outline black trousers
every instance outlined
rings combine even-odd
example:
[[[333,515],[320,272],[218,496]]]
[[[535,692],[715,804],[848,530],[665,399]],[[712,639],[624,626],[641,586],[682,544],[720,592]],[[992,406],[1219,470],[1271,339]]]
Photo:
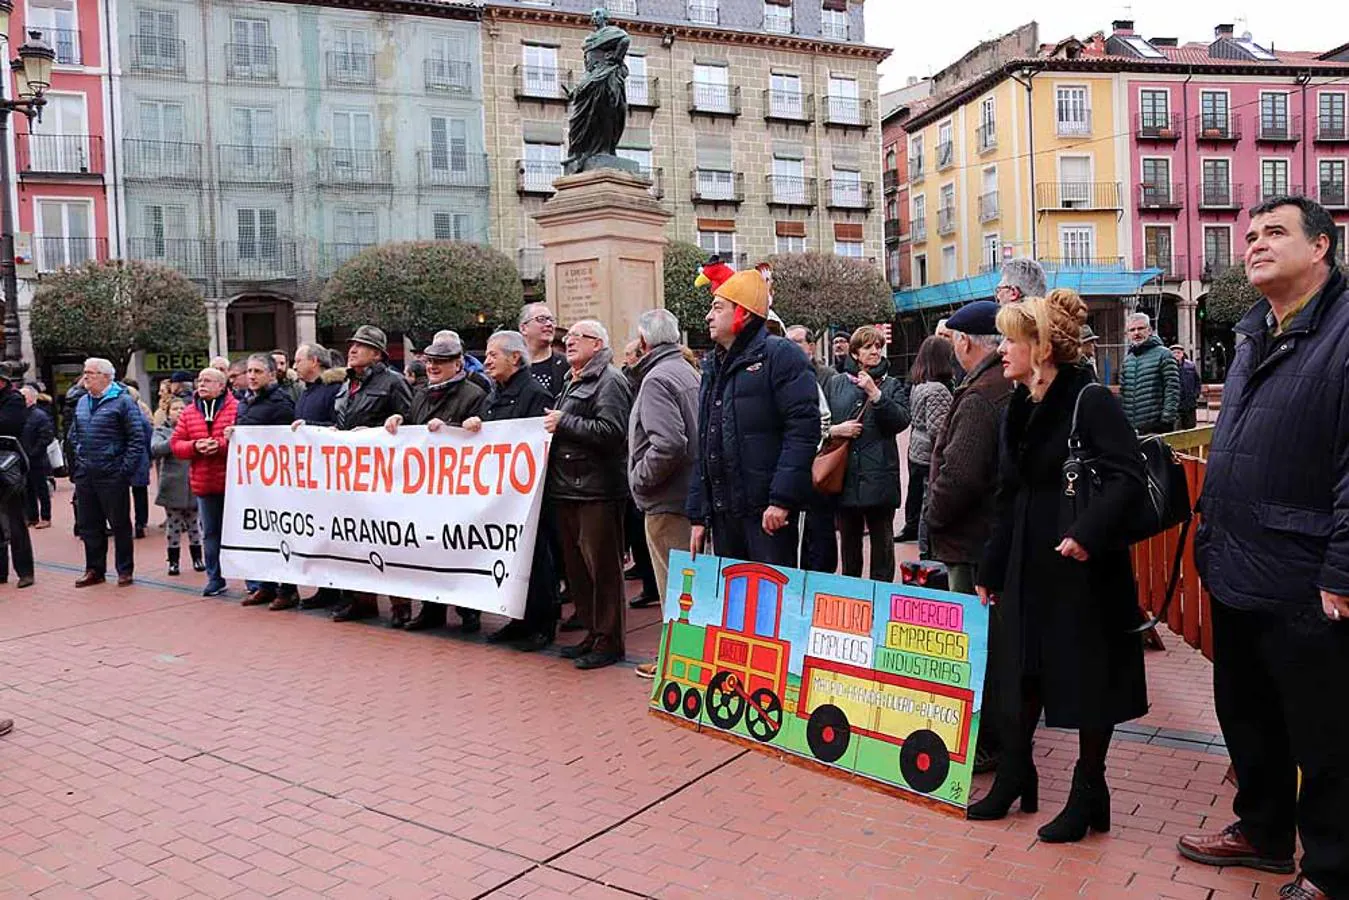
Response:
[[[642,594],[654,601],[659,598],[659,588],[657,584],[645,533],[645,517],[630,498],[625,509],[625,540],[632,557],[633,566],[640,578],[642,585]]]
[[[1190,408],[1188,409],[1182,409],[1179,414],[1179,420],[1176,427],[1181,430],[1187,430],[1195,428],[1197,423],[1197,408]]]
[[[625,647],[625,611],[623,567],[623,536],[624,500],[597,500],[589,501],[559,500],[554,502],[570,596],[580,621],[588,630],[587,639],[597,651],[623,654]]]
[[[132,486],[132,493],[134,504],[134,529],[143,530],[148,525],[149,511],[148,486]]]
[[[863,549],[864,531],[869,532],[871,556],[869,579],[882,582],[893,582],[895,575],[895,554],[893,524],[896,510],[892,507],[840,508],[837,513],[842,559],[842,574],[846,576],[861,577],[863,565]]]
[[[786,567],[797,567],[798,527],[796,513],[789,515],[787,524],[771,536],[762,530],[762,510],[752,515],[744,517],[734,517],[714,513],[712,523],[712,536],[716,554],[723,557]]]
[[[25,517],[25,505],[24,496],[18,494],[0,505],[0,520],[3,526],[3,536],[8,546],[8,552],[0,552],[0,575],[7,579],[9,570],[9,557],[12,555],[15,573],[19,578],[30,577],[34,574],[34,557],[31,539]]]
[[[832,497],[816,493],[804,513],[803,519],[801,549],[801,567],[805,570],[831,574],[837,571],[839,563],[838,539],[835,520],[836,500]]]
[[[1349,622],[1333,622],[1325,616],[1318,601],[1294,612],[1253,612],[1229,608],[1214,598],[1212,604],[1215,707],[1238,782],[1233,806],[1244,836],[1267,857],[1292,858],[1297,834],[1303,843],[1302,873],[1330,897],[1349,897],[1349,720],[1342,695],[1349,682]],[[1303,774],[1300,794],[1297,785],[1297,769]]]
[[[75,495],[77,508],[78,526],[86,550],[86,569],[98,574],[106,574],[108,540],[105,526],[111,525],[114,540],[116,572],[120,575],[131,575],[134,571],[134,551],[133,532],[130,517],[130,493],[126,482],[100,482],[82,481],[76,483]]]
[[[51,495],[48,480],[50,472],[46,467],[30,466],[28,477],[28,488],[24,498],[26,517],[29,522],[51,521]]]
[[[905,516],[904,532],[917,535],[930,466],[926,464],[920,464],[909,461],[908,466],[909,477],[908,484],[908,492],[904,502]]]

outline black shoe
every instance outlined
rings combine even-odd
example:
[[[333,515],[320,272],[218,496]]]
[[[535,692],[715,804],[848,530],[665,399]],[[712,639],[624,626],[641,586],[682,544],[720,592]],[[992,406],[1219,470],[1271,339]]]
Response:
[[[488,644],[501,644],[520,640],[530,637],[530,632],[521,620],[513,620],[501,628],[489,634],[486,638]]]
[[[180,562],[181,548],[167,548],[167,575],[172,576],[180,576]]]
[[[642,580],[642,574],[635,565],[627,567],[624,572],[624,580]]]
[[[629,608],[634,609],[638,609],[647,608],[659,604],[659,597],[642,593],[628,602]]]
[[[378,617],[378,609],[372,604],[368,605],[357,603],[352,603],[344,606],[334,612],[331,617],[333,622],[349,622]]]
[[[976,750],[973,769],[973,773],[977,775],[984,774],[995,771],[999,763],[1000,753],[978,746]]]
[[[896,543],[905,543],[917,541],[918,537],[917,529],[913,529],[904,528],[900,532],[894,539]]]
[[[405,605],[398,605],[391,608],[389,627],[393,629],[403,629],[409,624],[412,618],[411,607],[409,603]]]
[[[1089,831],[1106,832],[1110,831],[1110,801],[1108,788],[1103,775],[1088,776],[1079,761],[1074,770],[1071,791],[1065,807],[1053,820],[1040,828],[1037,833],[1043,843],[1067,843],[1080,841]]]
[[[477,610],[465,609],[456,609],[457,612],[461,619],[460,633],[464,634],[475,634],[481,631],[481,612]]]
[[[578,659],[590,653],[594,650],[594,641],[589,638],[575,645],[564,647],[559,651],[559,655],[565,659]]]
[[[565,632],[571,632],[583,630],[587,627],[581,621],[579,615],[575,613],[570,617],[561,623],[560,627],[560,631]]]
[[[134,538],[139,540],[140,539],[144,539],[146,536],[146,530],[144,526],[136,526],[134,533]]]
[[[34,576],[30,574],[30,575],[21,576],[17,582],[16,587],[18,589],[24,589],[33,586],[35,582]]]
[[[549,646],[553,643],[553,638],[548,635],[536,632],[528,635],[514,643],[513,646],[522,652],[528,653],[541,651]]]
[[[446,625],[446,607],[440,603],[423,602],[416,616],[404,625],[404,630],[414,632],[442,628]]]
[[[203,557],[202,545],[190,545],[189,550],[191,558],[193,571],[198,572],[204,572],[206,568]]]
[[[609,651],[593,650],[580,657],[575,659],[574,666],[580,670],[597,669],[613,665],[622,660],[622,654]]]
[[[326,589],[320,589],[312,595],[308,597],[301,598],[299,604],[299,609],[304,610],[313,610],[326,608],[331,605],[331,599]]]
[[[1038,810],[1038,774],[1033,765],[1017,766],[1005,757],[999,769],[994,784],[988,794],[968,807],[967,819],[981,821],[999,820],[1006,817],[1013,803],[1019,800],[1021,812],[1034,813]]]

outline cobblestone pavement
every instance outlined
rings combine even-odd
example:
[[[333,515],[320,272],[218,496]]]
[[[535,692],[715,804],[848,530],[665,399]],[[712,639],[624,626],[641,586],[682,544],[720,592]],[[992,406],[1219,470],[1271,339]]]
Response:
[[[966,822],[671,725],[645,712],[647,686],[625,666],[583,674],[553,654],[524,655],[454,633],[405,635],[374,624],[335,625],[316,613],[276,613],[200,596],[201,576],[166,578],[159,532],[138,543],[137,585],[74,590],[82,553],[69,532],[68,486],[57,496],[58,525],[38,535],[38,586],[28,592],[0,586],[0,712],[17,720],[14,734],[0,740],[0,891],[3,897],[443,897],[454,898],[1063,897],[1273,897],[1281,879],[1242,870],[1219,871],[1180,862],[1172,844],[1182,830],[1227,824],[1232,794],[1211,708],[1208,665],[1174,639],[1148,659],[1154,710],[1117,740],[1109,757],[1116,829],[1073,847],[1042,847],[1034,832],[1065,799],[1074,750],[1071,735],[1046,730],[1037,742],[1044,797],[1041,814],[988,824]],[[657,643],[655,611],[629,616],[630,657],[650,658]]]

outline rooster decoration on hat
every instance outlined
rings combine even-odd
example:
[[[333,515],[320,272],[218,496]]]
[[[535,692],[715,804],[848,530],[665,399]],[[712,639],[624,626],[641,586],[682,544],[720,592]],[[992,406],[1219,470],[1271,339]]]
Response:
[[[717,254],[713,254],[698,270],[695,286],[700,287],[707,286],[714,296],[737,272]],[[767,289],[767,303],[762,315],[771,325],[775,325],[780,330],[785,330],[785,326],[780,317],[771,309],[773,301],[772,290],[772,267],[767,263],[759,263],[754,269],[762,279]],[[759,313],[757,309],[750,310]]]

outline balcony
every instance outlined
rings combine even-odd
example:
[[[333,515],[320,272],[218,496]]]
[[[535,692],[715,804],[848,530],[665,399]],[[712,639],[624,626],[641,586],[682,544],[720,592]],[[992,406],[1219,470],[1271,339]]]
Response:
[[[866,130],[871,127],[872,109],[871,101],[857,98],[831,95],[824,95],[821,99],[824,109],[824,124],[828,127]]]
[[[1260,190],[1260,201],[1263,202],[1277,197],[1290,196],[1304,196],[1302,185],[1294,184],[1271,185],[1262,183]]]
[[[205,279],[211,271],[208,260],[208,242],[200,239],[159,237],[145,238],[129,238],[129,258],[159,263],[175,269],[188,278]]]
[[[1179,183],[1143,183],[1138,185],[1138,208],[1142,210],[1179,210],[1182,206],[1184,186]]]
[[[91,179],[100,180],[103,173],[103,145],[101,136],[53,134],[16,133],[15,137],[17,156],[17,171],[22,178]]]
[[[185,76],[185,46],[183,40],[151,34],[134,34],[130,36],[131,46],[131,67],[133,71],[164,76]]]
[[[424,61],[424,87],[427,92],[454,93],[468,94],[472,92],[472,64],[461,60],[447,60],[430,58]]]
[[[689,2],[687,8],[687,15],[690,22],[697,25],[715,26],[719,24],[719,5],[715,2],[698,2]]]
[[[977,148],[979,153],[984,153],[997,148],[997,133],[996,122],[989,121],[982,124],[977,128],[976,137]]]
[[[41,28],[43,37],[50,45],[56,53],[56,64],[77,66],[82,64],[80,33],[77,29],[55,28]]]
[[[898,191],[900,185],[899,174],[897,170],[890,169],[883,172],[883,191],[887,194],[893,193]]]
[[[318,148],[319,184],[352,188],[391,188],[393,181],[391,150],[339,148]]]
[[[266,236],[245,241],[221,242],[218,257],[218,270],[220,275],[228,279],[252,281],[276,280],[295,277],[298,271],[295,241]]]
[[[563,176],[563,164],[559,161],[535,160],[517,160],[517,194],[524,196],[550,196],[555,192],[554,181]]]
[[[826,182],[827,207],[834,210],[855,211],[870,211],[874,205],[873,195],[875,183],[836,179],[832,179]]]
[[[423,188],[458,188],[485,189],[490,186],[488,158],[486,154],[456,153],[446,149],[418,150],[419,185]]]
[[[954,163],[954,145],[950,140],[945,142],[941,142],[936,145],[936,151],[937,171],[943,171],[950,168]]]
[[[1244,186],[1239,184],[1231,185],[1220,183],[1200,184],[1197,190],[1198,207],[1202,210],[1238,210],[1243,206],[1243,200]]]
[[[658,77],[642,77],[629,77],[626,83],[626,97],[629,108],[653,110],[658,109],[661,104],[660,81]]]
[[[766,10],[763,19],[763,31],[770,34],[789,35],[793,33],[793,17],[790,7],[785,7],[782,12]]]
[[[910,243],[917,244],[925,243],[927,239],[927,225],[925,216],[921,216],[915,218],[912,222]]]
[[[355,242],[339,242],[337,243],[323,243],[319,245],[319,273],[321,277],[330,277],[344,264],[365,250],[376,245],[375,243]]]
[[[954,232],[956,227],[955,220],[955,209],[953,208],[939,208],[937,214],[937,233],[940,235],[948,235]]]
[[[1286,116],[1266,117],[1262,116],[1258,127],[1256,141],[1266,143],[1296,144],[1301,138],[1302,123],[1300,115]]]
[[[721,204],[738,205],[743,203],[745,198],[743,173],[720,170],[694,169],[690,175],[692,184],[691,199],[692,203],[717,205]]]
[[[817,179],[798,176],[767,175],[767,205],[771,208],[800,208],[809,209],[817,206]]]
[[[978,198],[980,222],[987,222],[995,220],[1000,217],[999,197],[998,190],[982,193]]]
[[[908,157],[908,175],[910,184],[916,184],[922,181],[925,175],[924,162],[924,156],[921,154]]]
[[[40,273],[53,272],[64,267],[77,266],[89,261],[104,261],[108,259],[108,243],[106,238],[51,236],[32,236],[33,260],[36,270]]]
[[[274,45],[258,44],[225,44],[226,75],[227,79],[233,81],[273,83],[278,80],[278,70],[277,49]]]
[[[714,83],[693,81],[687,84],[689,99],[689,114],[694,115],[735,118],[741,114],[740,87]]]
[[[124,175],[128,180],[149,181],[167,181],[193,183],[201,181],[201,145],[196,143],[127,139],[123,141],[124,155]]]
[[[1077,109],[1068,118],[1056,118],[1056,135],[1060,137],[1089,137],[1092,133],[1092,111]]]
[[[372,54],[335,50],[325,53],[327,84],[331,86],[349,86],[372,87],[375,83],[375,56]]]
[[[1123,208],[1120,182],[1050,182],[1036,184],[1037,210],[1118,210]]]
[[[517,267],[522,281],[533,282],[543,281],[545,272],[544,250],[540,248],[520,248],[517,252]]]
[[[1340,210],[1349,208],[1349,194],[1346,190],[1346,183],[1342,181],[1332,182],[1322,181],[1319,186],[1319,203],[1328,209]]]
[[[239,145],[219,145],[217,149],[219,181],[223,184],[269,186],[292,185],[294,180],[291,149],[287,147]]]
[[[1162,269],[1162,279],[1167,280],[1178,280],[1184,277],[1178,260],[1172,255],[1153,251],[1136,255],[1134,262],[1135,268],[1139,270],[1154,268]]]
[[[884,239],[886,243],[895,243],[900,240],[901,230],[901,223],[899,219],[884,219]]]
[[[1194,123],[1196,140],[1205,143],[1232,143],[1239,142],[1242,136],[1241,119],[1239,114],[1217,115],[1201,115],[1195,118]]]
[[[1234,266],[1234,259],[1229,255],[1218,255],[1214,256],[1206,255],[1203,262],[1202,281],[1212,281]]]
[[[1170,115],[1140,112],[1136,116],[1136,139],[1140,141],[1161,142],[1175,142],[1181,138],[1183,118],[1179,115]]]
[[[1315,139],[1317,142],[1328,143],[1349,142],[1349,127],[1344,116],[1335,117],[1319,116],[1317,122],[1317,127]]]
[[[770,122],[781,122],[791,124],[811,124],[815,117],[814,96],[801,91],[779,90],[768,89],[764,91],[764,120]]]
[[[555,102],[565,104],[568,100],[564,86],[570,83],[573,73],[569,70],[564,71],[555,67],[516,65],[514,69],[515,75],[515,99],[520,100],[531,100],[541,102]]]

